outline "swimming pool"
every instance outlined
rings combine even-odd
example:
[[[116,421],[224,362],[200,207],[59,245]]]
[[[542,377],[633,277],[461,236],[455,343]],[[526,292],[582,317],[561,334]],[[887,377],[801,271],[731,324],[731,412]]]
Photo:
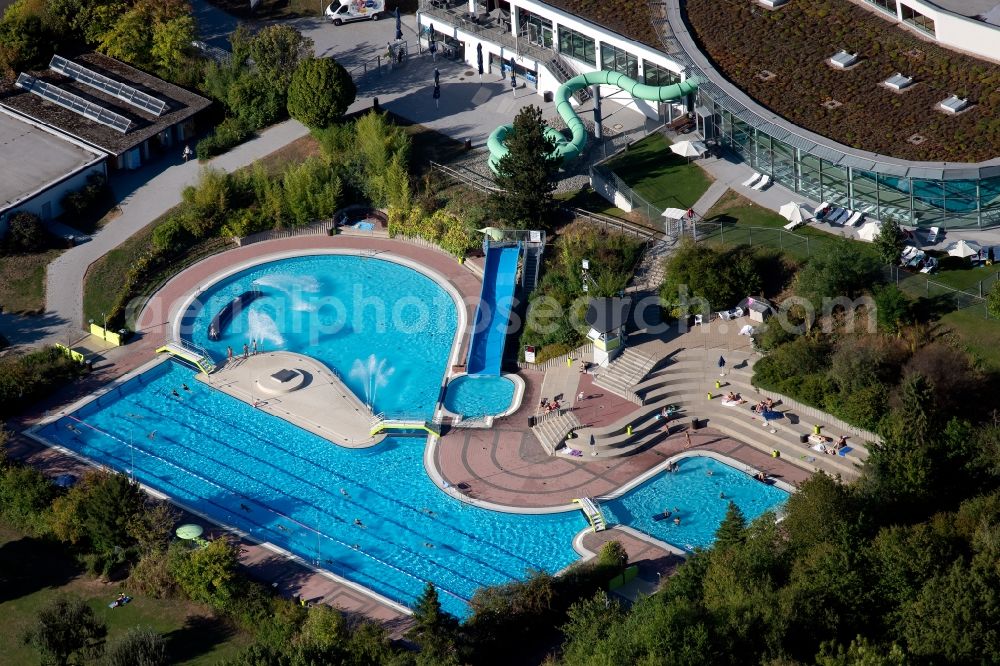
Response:
[[[505,376],[477,376],[463,375],[450,381],[447,387],[443,406],[451,412],[467,418],[476,418],[504,413],[510,408],[515,392],[515,383]]]
[[[766,511],[776,509],[788,499],[788,493],[777,487],[759,482],[741,471],[707,456],[692,456],[680,459],[676,472],[661,473],[617,499],[601,503],[609,523],[627,525],[681,548],[692,550],[696,547],[707,547],[713,542],[717,528],[725,516],[730,499],[740,508],[748,523]],[[652,517],[669,510],[672,515],[667,519],[656,521]],[[678,516],[681,522],[678,526],[672,520]]]
[[[221,522],[244,529],[257,539],[270,541],[351,580],[407,605],[413,602],[428,579],[441,589],[444,608],[462,617],[469,613],[465,602],[478,587],[522,579],[529,567],[555,572],[577,559],[571,539],[588,525],[581,512],[528,516],[480,509],[451,498],[435,486],[423,469],[423,438],[389,438],[369,449],[344,449],[194,380],[195,371],[168,360],[70,415],[42,428],[41,436],[109,466],[128,472],[134,459],[136,479]]]
[[[386,260],[370,257],[335,254],[288,258],[264,263],[224,278],[199,295],[197,305],[188,309],[181,321],[181,337],[208,349],[217,361],[225,358],[228,346],[238,354],[255,339],[262,350],[282,350],[306,354],[330,366],[360,399],[373,406],[374,412],[429,417],[434,411],[458,324],[457,307],[449,294],[431,278],[411,268]],[[215,314],[236,297],[257,288],[263,293],[232,319],[216,340],[209,340],[208,328]]]

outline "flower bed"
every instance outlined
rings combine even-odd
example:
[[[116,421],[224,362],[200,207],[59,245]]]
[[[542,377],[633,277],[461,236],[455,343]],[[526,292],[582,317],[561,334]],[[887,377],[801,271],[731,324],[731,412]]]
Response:
[[[699,45],[724,75],[754,99],[795,124],[849,146],[903,159],[926,161],[979,162],[1000,156],[1000,66],[939,47],[846,0],[797,0],[772,13],[744,0],[687,0],[687,19]],[[952,117],[934,109],[936,104],[953,94],[969,98],[972,109]],[[860,64],[847,70],[834,70],[825,60],[841,49],[860,54]],[[879,84],[897,72],[916,78],[914,86],[898,94]],[[777,75],[766,81],[757,76],[764,69]],[[917,133],[926,139],[917,145],[906,140]],[[843,103],[834,109],[822,105],[831,98]]]

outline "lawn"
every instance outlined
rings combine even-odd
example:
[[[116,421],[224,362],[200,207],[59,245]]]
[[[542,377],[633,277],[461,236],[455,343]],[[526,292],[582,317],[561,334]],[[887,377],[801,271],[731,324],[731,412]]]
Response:
[[[959,344],[966,348],[970,355],[981,363],[984,369],[995,372],[1000,371],[1000,347],[996,344],[1000,336],[1000,323],[995,319],[986,319],[984,304],[957,310],[944,314],[939,321],[941,325],[951,331],[955,336]]]
[[[47,265],[61,254],[62,250],[50,250],[42,253],[8,256],[0,256],[0,307],[4,312],[15,313],[38,313],[44,311],[46,272]]]
[[[711,184],[711,178],[698,166],[669,151],[670,142],[660,133],[654,133],[633,144],[628,150],[610,159],[605,165],[648,202],[662,209],[670,207],[690,209]]]
[[[38,664],[37,652],[21,643],[21,635],[31,624],[38,610],[59,594],[63,593],[83,598],[108,625],[108,641],[115,640],[135,625],[149,626],[166,637],[170,664],[212,664],[234,657],[250,640],[246,634],[234,629],[206,606],[180,599],[159,600],[137,597],[125,607],[112,610],[107,605],[122,588],[120,584],[104,583],[81,572],[74,561],[63,553],[63,547],[27,537],[0,525],[0,610],[0,617],[4,617],[4,629],[0,633],[0,654],[5,664]]]

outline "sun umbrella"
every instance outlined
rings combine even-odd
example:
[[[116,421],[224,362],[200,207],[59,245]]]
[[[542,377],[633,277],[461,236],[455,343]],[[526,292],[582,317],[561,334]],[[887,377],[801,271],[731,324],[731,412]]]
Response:
[[[687,215],[687,211],[683,209],[675,208],[668,208],[664,211],[662,216],[668,219],[673,220],[681,220]]]
[[[177,537],[181,539],[188,540],[196,539],[202,535],[203,529],[200,525],[194,524],[185,524],[178,527],[175,532]]]
[[[504,236],[504,232],[502,229],[494,227],[486,227],[478,230],[478,231],[487,235],[493,240],[498,241],[502,240]]]
[[[977,242],[963,240],[959,240],[949,246],[947,252],[949,256],[953,256],[963,258],[979,255],[981,251],[981,247]]]
[[[397,6],[395,9],[394,13],[396,24],[396,34],[395,39],[400,41],[403,37],[399,7]]]
[[[477,44],[477,58],[478,72],[481,78],[484,71],[484,63],[482,47],[482,43],[481,42]]]
[[[872,221],[864,224],[858,231],[858,236],[860,240],[872,243],[880,231],[881,223],[876,221]]]
[[[779,210],[780,215],[791,222],[798,224],[812,217],[814,212],[802,203],[789,202],[781,207]]]
[[[684,140],[671,145],[670,150],[677,155],[689,158],[694,157],[699,157],[707,151],[707,148],[703,142],[697,141]]]

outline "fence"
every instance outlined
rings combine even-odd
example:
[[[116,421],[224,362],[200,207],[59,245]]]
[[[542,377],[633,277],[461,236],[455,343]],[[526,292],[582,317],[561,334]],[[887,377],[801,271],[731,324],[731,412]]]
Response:
[[[449,180],[470,186],[483,193],[488,194],[501,191],[501,189],[495,186],[491,180],[471,170],[461,167],[456,168],[443,165],[430,160],[429,164],[431,168]]]
[[[828,425],[833,428],[850,433],[854,436],[862,439],[867,442],[881,443],[882,439],[876,434],[843,421],[820,409],[806,405],[779,393],[764,389],[758,387],[757,392],[761,395],[780,403],[788,411],[794,412],[801,418],[811,419],[813,425]]]
[[[565,354],[549,359],[540,363],[531,363],[523,361],[518,361],[518,368],[540,371],[544,371],[552,367],[565,364],[569,358],[575,358],[579,360],[593,359],[593,343],[588,343]]]
[[[581,218],[598,225],[615,230],[621,233],[632,235],[650,242],[659,240],[663,235],[660,231],[636,224],[623,219],[597,213],[573,207],[563,207],[563,210],[576,217]]]
[[[611,170],[599,164],[590,166],[590,177],[591,187],[599,194],[617,207],[626,212],[635,212],[644,218],[649,226],[661,232],[666,232],[664,223],[663,210],[647,201],[622,180]]]
[[[896,266],[887,266],[883,271],[886,280],[895,284],[903,292],[913,297],[926,299],[932,302],[934,308],[940,310],[955,310],[980,309],[982,317],[989,319],[989,313],[986,307],[986,298],[994,285],[1000,278],[1000,271],[969,286],[964,290],[943,283],[933,279],[930,275],[908,271]]]
[[[405,40],[388,42],[386,51],[365,60],[347,72],[355,82],[359,81],[370,74],[382,75],[402,66],[409,56],[409,43]]]
[[[237,237],[233,238],[234,243],[239,247],[252,244],[259,242],[305,235],[329,235],[334,227],[333,220],[320,220],[301,227],[296,227],[288,229],[272,230],[265,231],[249,235],[241,238]]]
[[[805,236],[777,227],[748,226],[722,222],[710,222],[693,220],[689,222],[679,221],[676,228],[677,235],[681,237],[687,234],[695,241],[734,245],[765,246],[774,248],[800,258],[808,258],[813,251],[817,251],[829,241],[823,238]]]

